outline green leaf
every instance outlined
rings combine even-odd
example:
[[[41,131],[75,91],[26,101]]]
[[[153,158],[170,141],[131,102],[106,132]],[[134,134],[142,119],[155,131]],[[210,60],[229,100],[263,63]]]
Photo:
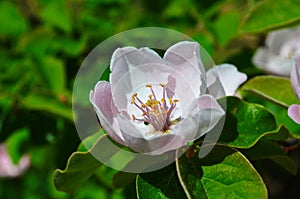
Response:
[[[295,161],[285,154],[285,152],[281,149],[279,145],[269,141],[258,141],[254,146],[249,149],[241,150],[241,151],[248,159],[253,160],[270,159],[278,164],[294,175],[296,175],[297,171],[297,169]]]
[[[169,166],[154,172],[146,173],[138,175],[136,179],[136,186],[137,194],[139,199],[161,199],[174,198],[178,198],[182,199],[187,198],[181,185],[178,178],[175,165],[171,164]]]
[[[49,1],[47,5],[40,11],[39,15],[43,21],[50,25],[51,25],[60,29],[67,33],[70,33],[72,30],[72,23],[71,19],[70,12],[68,12],[68,9],[64,1]]]
[[[76,152],[71,155],[69,159],[66,167],[65,170],[56,169],[53,176],[53,181],[54,185],[57,190],[66,192],[71,193],[75,191],[80,188],[83,183],[93,174],[97,171],[97,169],[103,164],[93,156],[89,151],[85,152]],[[98,141],[104,138],[106,136],[104,135],[100,137]],[[96,148],[92,148],[91,150],[95,149]]]
[[[234,147],[239,148],[248,148],[254,145],[259,139],[267,134],[276,133],[277,129],[276,121],[273,115],[266,109],[262,106],[257,104],[248,103],[236,97],[226,97],[227,103],[226,118],[223,130],[218,142]]]
[[[102,129],[100,129],[99,132],[98,132],[87,137],[81,142],[77,150],[78,151],[85,152],[91,149],[92,147],[99,138],[104,134],[104,130]]]
[[[61,116],[73,122],[73,118],[72,111],[71,107],[67,105],[62,103],[56,99],[52,97],[48,96],[33,94],[31,94],[21,99],[21,103],[24,108],[27,109],[33,110],[44,111],[51,113],[55,115]]]
[[[220,16],[216,21],[214,24],[214,29],[216,33],[216,36],[220,43],[220,44],[225,45],[231,39],[237,35],[238,27],[240,18],[240,14],[238,12],[234,11],[228,13],[220,15]]]
[[[28,129],[26,128],[21,128],[23,129],[19,129],[12,133],[9,137],[5,142],[7,147],[7,150],[14,163],[17,164],[24,153],[22,151],[22,144],[26,141],[28,141],[30,137],[30,133]]]
[[[42,76],[49,87],[55,94],[62,94],[65,90],[66,84],[66,80],[65,67],[63,61],[59,59],[52,57],[46,56],[41,59],[39,65],[40,63],[39,68]]]
[[[137,174],[133,173],[129,173],[121,171],[120,171],[114,175],[113,180],[113,186],[116,188],[120,188],[124,187],[135,179],[136,179]]]
[[[242,87],[242,91],[255,94],[261,97],[263,97],[267,99],[286,107],[290,106],[291,104],[295,104],[299,103],[299,101],[296,97],[293,91],[291,86],[290,79],[282,77],[272,76],[257,76],[259,77],[255,77],[249,81]]]
[[[16,36],[26,31],[28,27],[27,26],[26,20],[24,18],[19,12],[16,6],[17,5],[7,1],[2,1],[0,4],[0,19],[1,23],[0,30],[0,35],[12,36]]]
[[[262,198],[260,199],[267,198],[267,191],[263,181],[259,175],[247,159],[239,152],[229,147],[220,145],[216,145],[210,153],[205,158],[201,159],[196,155],[190,158],[184,155],[179,158],[176,162],[176,166],[181,184],[189,198],[216,198],[220,199],[225,198],[247,198],[251,199]]]
[[[265,32],[275,28],[279,28],[285,26],[290,25],[296,22],[300,21],[300,14],[299,16],[300,11],[299,0],[280,1],[266,0],[258,3],[241,24],[240,31],[242,33],[252,33]]]

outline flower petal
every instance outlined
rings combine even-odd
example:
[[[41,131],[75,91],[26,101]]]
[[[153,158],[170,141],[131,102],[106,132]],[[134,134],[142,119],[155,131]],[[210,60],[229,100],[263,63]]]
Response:
[[[115,105],[119,111],[127,111],[128,101],[135,90],[144,85],[150,83],[167,83],[167,79],[169,74],[169,68],[166,68],[164,62],[160,56],[154,51],[148,48],[144,48],[138,49],[131,47],[124,47],[116,50],[113,54],[111,62],[111,71],[110,81],[112,86],[113,100],[115,103]]]
[[[266,40],[266,44],[269,48],[272,53],[280,55],[280,50],[283,44],[292,38],[295,33],[295,30],[293,29],[280,29],[282,30],[278,30],[270,32],[267,36]]]
[[[279,75],[288,76],[289,76],[290,72],[290,64],[289,60],[283,57],[272,53],[269,49],[265,48],[259,48],[255,53],[254,57],[252,59],[253,63],[259,68],[270,73]]]
[[[159,155],[169,151],[174,150],[178,148],[187,144],[184,135],[176,135],[169,133],[162,134],[161,132],[156,132],[150,133],[151,132],[144,133],[143,129],[139,129],[126,118],[119,115],[118,120],[119,125],[122,126],[122,134],[126,142],[130,148],[137,152],[146,154],[151,155]]]
[[[300,124],[300,105],[292,104],[294,105],[291,105],[288,109],[288,114],[291,119],[297,123]]]
[[[93,91],[90,92],[90,96],[89,97],[90,101],[94,107],[95,110],[102,126],[106,131],[110,137],[116,141],[121,144],[124,144],[122,135],[119,130],[119,126],[115,126],[114,116],[117,112],[112,100],[111,89],[109,82],[103,81],[99,81],[96,85]]]
[[[207,72],[207,80],[209,92],[215,97],[217,98],[222,97],[222,92],[223,92],[221,87],[223,87],[225,96],[227,96],[234,95],[236,90],[241,84],[247,80],[247,75],[243,73],[239,72],[235,66],[230,64],[223,64],[215,67],[214,67]],[[221,84],[223,86],[220,86],[220,82]]]
[[[300,54],[296,54],[292,59],[291,74],[290,73],[291,79],[291,83],[294,91],[299,100],[300,100]]]
[[[23,155],[17,165],[13,164],[12,160],[7,151],[6,148],[5,144],[0,144],[0,177],[13,178],[17,177],[21,175],[29,168],[30,164],[30,159],[29,155]]]
[[[183,77],[189,84],[195,96],[199,96],[202,83],[201,76],[205,76],[205,70],[200,58],[200,45],[196,42],[182,41],[184,42],[179,42],[169,48],[164,55],[164,59],[167,65],[173,67],[177,71],[180,76],[177,78],[178,75],[174,74],[175,79],[181,78]]]

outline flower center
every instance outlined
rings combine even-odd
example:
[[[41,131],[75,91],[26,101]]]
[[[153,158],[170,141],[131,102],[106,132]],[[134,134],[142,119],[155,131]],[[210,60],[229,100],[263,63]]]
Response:
[[[146,125],[147,125],[151,124],[156,131],[161,131],[166,132],[170,129],[168,128],[174,123],[172,122],[171,121],[171,115],[179,101],[178,99],[168,98],[168,100],[167,101],[166,94],[166,85],[164,84],[159,84],[161,85],[163,94],[161,100],[157,99],[156,95],[153,89],[151,84],[146,84],[146,88],[150,89],[151,93],[148,95],[148,99],[145,103],[139,98],[137,93],[132,94],[131,104],[134,104],[140,111],[141,109],[142,115],[141,113],[142,118],[137,118],[133,113],[132,116],[133,121],[142,122]]]

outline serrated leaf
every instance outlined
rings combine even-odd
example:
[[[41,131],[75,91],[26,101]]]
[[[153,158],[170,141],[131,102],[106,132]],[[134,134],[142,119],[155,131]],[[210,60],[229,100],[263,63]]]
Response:
[[[275,117],[266,109],[262,106],[257,104],[252,103],[248,103],[236,97],[226,97],[227,106],[226,115],[226,119],[223,130],[218,142],[234,147],[239,148],[248,148],[252,146],[262,137],[267,134],[276,133],[277,127]]]
[[[179,158],[176,162],[176,166],[181,184],[189,198],[208,198],[212,199],[217,198],[217,199],[228,198],[247,198],[251,199],[262,198],[260,199],[267,198],[267,191],[263,181],[259,175],[247,159],[240,153],[227,146],[215,145],[214,149],[205,157],[201,159],[196,155],[190,158],[184,155]]]
[[[265,32],[275,28],[279,28],[285,26],[290,25],[296,22],[300,21],[300,14],[299,16],[300,11],[299,0],[279,1],[268,0],[264,0],[257,4],[251,12],[250,12],[241,25],[240,30],[241,33],[252,33]]]
[[[169,166],[154,172],[146,173],[138,175],[136,179],[136,185],[137,195],[139,199],[159,199],[178,198],[182,199],[187,198],[181,186],[177,175],[176,168],[174,164],[169,165]]]
[[[295,161],[286,155],[284,151],[282,150],[278,144],[273,143],[269,141],[259,141],[259,142],[249,149],[241,150],[241,151],[248,159],[253,160],[270,159],[272,160],[281,166],[294,175],[296,175],[297,171],[297,169]]]

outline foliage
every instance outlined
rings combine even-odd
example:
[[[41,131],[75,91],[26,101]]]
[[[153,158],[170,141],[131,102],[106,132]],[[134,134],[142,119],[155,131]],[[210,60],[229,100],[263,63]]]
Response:
[[[271,30],[300,24],[300,9],[298,0],[283,1],[237,0],[197,1],[164,0],[159,2],[126,0],[85,0],[63,1],[12,0],[0,2],[0,84],[0,143],[6,143],[13,162],[17,163],[24,153],[31,154],[31,167],[24,175],[14,179],[0,179],[0,198],[112,198],[116,199],[129,198],[255,198],[269,198],[297,197],[298,189],[282,182],[282,192],[276,191],[277,187],[271,182],[277,179],[293,184],[299,184],[299,149],[300,127],[286,115],[288,105],[298,103],[287,78],[266,75],[251,64],[251,58],[255,50],[263,41],[265,34]],[[154,26],[170,28],[184,33],[192,37],[203,46],[218,64],[226,62],[233,63],[242,71],[247,73],[250,80],[241,87],[238,94],[242,99],[235,97],[228,97],[225,127],[217,144],[211,153],[202,160],[196,155],[200,147],[207,147],[200,138],[188,150],[191,154],[183,154],[177,161],[162,169],[151,173],[139,174],[132,174],[116,171],[96,161],[90,152],[101,142],[98,135],[87,137],[85,148],[81,145],[73,121],[71,93],[76,74],[85,56],[100,42],[113,35],[125,30],[144,26]],[[275,164],[279,165],[278,170],[273,171]],[[102,79],[109,79],[107,74]]]

